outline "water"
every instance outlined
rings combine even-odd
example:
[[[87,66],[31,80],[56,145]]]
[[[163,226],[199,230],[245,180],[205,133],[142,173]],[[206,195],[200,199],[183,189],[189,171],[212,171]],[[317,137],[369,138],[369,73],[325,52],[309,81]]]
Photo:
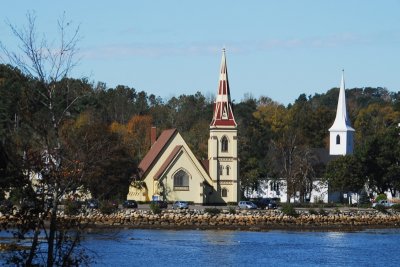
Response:
[[[88,233],[81,244],[97,259],[93,266],[233,266],[386,266],[400,266],[400,229],[384,229],[382,230],[370,230],[359,232],[298,232],[282,231],[260,232],[230,231],[207,231],[185,230],[178,231],[166,230],[138,230],[100,231]]]

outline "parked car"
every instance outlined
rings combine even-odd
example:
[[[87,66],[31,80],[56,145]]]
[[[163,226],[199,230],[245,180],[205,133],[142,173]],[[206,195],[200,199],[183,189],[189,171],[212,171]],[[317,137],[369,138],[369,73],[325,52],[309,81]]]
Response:
[[[372,204],[373,209],[374,208],[378,205],[380,205],[386,207],[390,207],[394,205],[395,204],[387,200],[379,200],[379,201]]]
[[[257,209],[257,205],[250,201],[240,201],[238,205],[239,209]]]
[[[189,206],[188,202],[184,201],[177,201],[173,203],[172,208],[173,209],[188,209],[189,207]]]
[[[254,203],[256,204],[258,208],[263,209],[276,209],[277,207],[277,205],[275,201],[269,198],[263,198]]]
[[[91,199],[87,201],[87,207],[91,209],[98,209],[99,207],[99,202],[95,199]]]
[[[157,200],[155,200],[151,202],[153,205],[157,205],[158,206],[161,208],[166,208],[168,207],[168,203],[165,201]]]
[[[122,205],[124,209],[125,208],[138,208],[138,205],[136,201],[134,200],[127,200],[125,201],[124,201]]]

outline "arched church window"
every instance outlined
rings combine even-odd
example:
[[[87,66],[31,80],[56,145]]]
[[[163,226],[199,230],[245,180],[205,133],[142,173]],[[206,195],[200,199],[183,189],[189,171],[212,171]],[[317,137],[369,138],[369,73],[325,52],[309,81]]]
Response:
[[[223,175],[223,166],[221,165],[219,165],[219,175]]]
[[[339,145],[340,143],[340,135],[337,135],[336,138],[336,144]]]
[[[230,172],[230,168],[228,165],[226,168],[226,175],[229,176]]]
[[[225,188],[224,187],[221,191],[221,196],[223,197],[227,197],[228,195],[228,190]]]
[[[228,150],[228,140],[226,136],[223,136],[221,140],[221,151],[223,152],[227,152]]]
[[[183,170],[179,170],[174,176],[173,180],[174,182],[174,190],[177,191],[188,191],[189,189],[189,175]]]

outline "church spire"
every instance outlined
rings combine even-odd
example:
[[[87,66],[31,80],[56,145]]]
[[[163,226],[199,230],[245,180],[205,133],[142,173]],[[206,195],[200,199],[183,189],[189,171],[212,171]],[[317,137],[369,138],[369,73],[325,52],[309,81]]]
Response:
[[[343,70],[341,83],[339,93],[337,109],[336,116],[335,120],[332,126],[329,130],[330,134],[330,155],[347,155],[353,153],[354,139],[354,134],[355,130],[351,126],[350,121],[347,114],[346,106],[345,91],[344,72]]]
[[[346,130],[354,131],[354,130],[351,126],[351,124],[347,114],[346,104],[345,91],[344,70],[342,70],[342,76],[340,88],[337,108],[336,117],[334,122],[332,126],[329,130],[330,131],[348,131]]]
[[[217,127],[221,126],[236,127],[237,125],[233,114],[228,77],[227,66],[226,62],[225,47],[223,50],[220,71],[219,86],[217,95],[216,100],[214,104],[213,118],[210,127]]]

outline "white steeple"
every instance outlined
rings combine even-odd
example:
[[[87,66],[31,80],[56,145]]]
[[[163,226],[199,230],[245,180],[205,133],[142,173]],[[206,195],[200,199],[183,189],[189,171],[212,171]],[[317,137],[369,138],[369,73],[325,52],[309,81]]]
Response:
[[[342,78],[339,93],[339,95],[336,116],[335,120],[331,128],[329,129],[330,133],[330,155],[345,155],[353,153],[353,142],[354,130],[351,126],[350,121],[347,115],[345,92],[344,69],[342,72]]]

